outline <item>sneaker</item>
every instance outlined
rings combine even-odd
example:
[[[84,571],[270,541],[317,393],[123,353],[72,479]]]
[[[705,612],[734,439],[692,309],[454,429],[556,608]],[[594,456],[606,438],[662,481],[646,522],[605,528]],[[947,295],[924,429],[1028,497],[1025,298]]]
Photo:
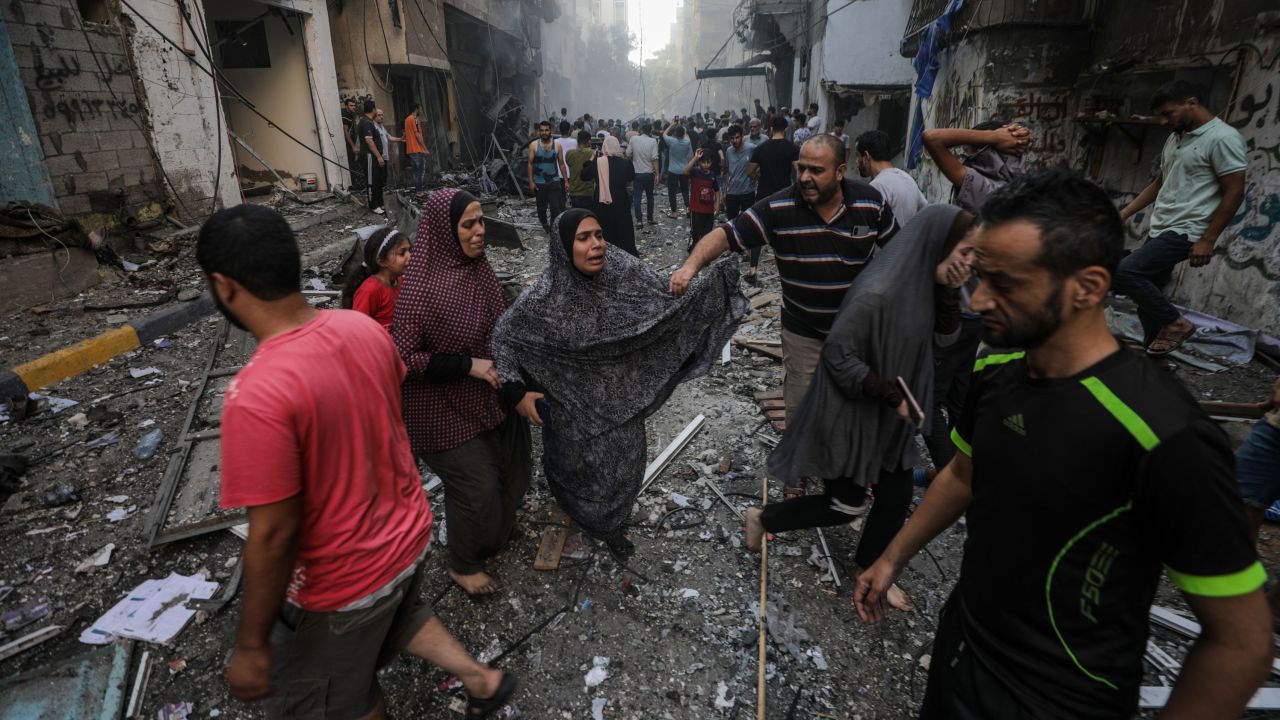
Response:
[[[641,222],[637,222],[635,226],[636,229],[642,229],[646,226]]]
[[[385,210],[381,207],[376,208],[372,209],[372,212],[376,214],[381,215],[385,214]]]

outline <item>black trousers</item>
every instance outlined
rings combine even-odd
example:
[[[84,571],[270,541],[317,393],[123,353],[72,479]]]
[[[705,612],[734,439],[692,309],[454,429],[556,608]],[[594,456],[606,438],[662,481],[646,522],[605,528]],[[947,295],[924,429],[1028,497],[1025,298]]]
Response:
[[[700,239],[711,232],[714,227],[715,214],[696,212],[691,212],[691,235],[688,250],[690,252]]]
[[[563,213],[566,207],[566,196],[562,183],[556,181],[536,186],[536,200],[538,216],[541,224],[545,227],[550,228],[550,222]],[[548,218],[548,210],[550,210],[550,218]]]
[[[1029,708],[1015,696],[1001,680],[999,675],[988,668],[976,654],[966,636],[963,621],[961,601],[954,592],[944,609],[934,641],[924,700],[919,717],[923,720],[1032,720],[1043,716]]]
[[[667,191],[670,211],[677,214],[678,210],[676,199],[678,194],[682,197],[686,209],[688,208],[690,192],[690,180],[688,174],[679,174],[667,172]]]
[[[383,190],[387,175],[385,164],[379,165],[376,158],[371,154],[366,154],[366,168],[368,175],[368,208],[372,210],[383,206]]]
[[[451,569],[460,574],[467,575],[482,571],[486,560],[505,549],[515,524],[517,511],[522,503],[531,479],[530,430],[526,420],[509,411],[506,420],[495,429],[482,433],[459,447],[437,453],[426,454],[422,459],[444,480],[449,563]]]
[[[725,209],[726,219],[731,222],[740,214],[749,209],[755,202],[755,196],[751,193],[745,194],[730,194],[725,196]],[[754,268],[758,267],[762,248],[756,247],[750,250],[750,267]]]
[[[923,438],[935,468],[940,470],[950,462],[955,452],[955,446],[950,437],[951,430],[964,404],[970,384],[977,348],[981,340],[982,328],[981,320],[965,318],[961,322],[960,337],[952,344],[945,347],[934,347],[935,372],[934,405],[932,412],[931,432]]]
[[[366,186],[366,170],[361,158],[361,154],[357,151],[352,151],[348,145],[347,152],[348,165],[351,175],[350,191],[354,193],[363,192]]]
[[[761,515],[762,524],[768,532],[775,533],[801,529],[849,524],[856,516],[844,508],[860,506],[866,498],[867,489],[846,478],[824,480],[824,493],[820,495],[809,495],[767,505]],[[870,567],[886,548],[903,524],[912,495],[911,473],[909,469],[899,468],[892,471],[882,470],[878,483],[875,487],[875,501],[868,515],[855,557],[855,561],[860,568]]]

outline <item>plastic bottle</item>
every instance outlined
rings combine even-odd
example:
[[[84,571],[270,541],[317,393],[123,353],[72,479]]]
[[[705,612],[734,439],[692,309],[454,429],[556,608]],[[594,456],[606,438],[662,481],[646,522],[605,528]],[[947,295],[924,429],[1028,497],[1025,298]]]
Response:
[[[163,431],[159,429],[155,429],[145,434],[139,441],[134,451],[135,457],[142,460],[146,460],[152,458],[155,454],[164,436]]]

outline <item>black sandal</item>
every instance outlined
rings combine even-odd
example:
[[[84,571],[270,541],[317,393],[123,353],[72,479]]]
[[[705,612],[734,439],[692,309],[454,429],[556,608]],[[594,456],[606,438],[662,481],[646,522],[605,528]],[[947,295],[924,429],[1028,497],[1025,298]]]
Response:
[[[469,697],[466,710],[466,717],[482,719],[490,717],[504,706],[509,703],[519,687],[519,678],[511,672],[503,671],[503,676],[498,688],[492,696],[484,699]]]

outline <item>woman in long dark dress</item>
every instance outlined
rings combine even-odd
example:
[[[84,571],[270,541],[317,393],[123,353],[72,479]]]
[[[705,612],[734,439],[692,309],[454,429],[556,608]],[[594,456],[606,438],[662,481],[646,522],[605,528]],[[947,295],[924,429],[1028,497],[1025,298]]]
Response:
[[[613,137],[606,137],[597,158],[583,166],[582,179],[596,182],[595,196],[597,217],[602,227],[607,242],[616,246],[636,257],[640,257],[635,242],[627,191],[632,185],[635,175],[633,162],[625,158],[619,141]]]
[[[679,383],[706,374],[747,310],[747,300],[738,290],[738,264],[730,257],[716,262],[680,298],[669,294],[666,281],[620,248],[606,243],[596,216],[585,209],[571,209],[560,216],[549,249],[549,266],[500,319],[492,334],[495,362],[506,393],[522,415],[542,427],[544,468],[550,489],[565,511],[593,537],[604,540],[612,551],[626,557],[633,549],[623,531],[641,484],[646,463],[645,419],[659,409]]]

